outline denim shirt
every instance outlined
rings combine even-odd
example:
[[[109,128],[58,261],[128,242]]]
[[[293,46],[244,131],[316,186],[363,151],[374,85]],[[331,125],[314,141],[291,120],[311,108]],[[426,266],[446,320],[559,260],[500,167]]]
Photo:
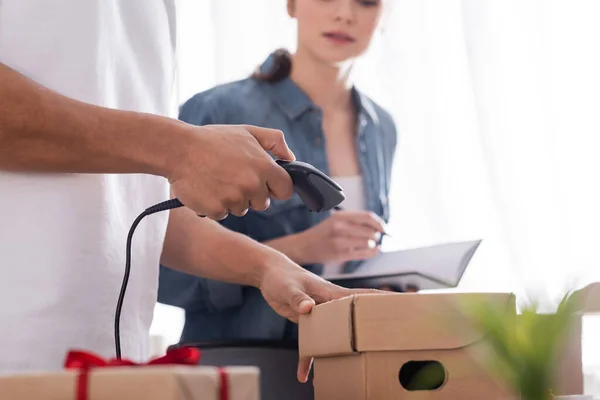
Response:
[[[180,120],[197,125],[220,124],[246,124],[278,129],[284,132],[286,142],[299,161],[308,162],[329,176],[329,168],[322,125],[322,112],[290,78],[274,83],[269,83],[248,78],[218,86],[194,96],[180,108]],[[186,321],[181,342],[220,340],[253,339],[274,340],[295,339],[298,332],[270,308],[257,289],[190,276],[161,266],[158,301],[185,309]],[[387,222],[389,218],[388,200],[391,170],[397,141],[395,125],[390,115],[354,88],[351,93],[358,112],[356,131],[356,145],[365,190],[364,194],[366,207]],[[220,223],[228,228],[262,242],[303,231],[314,226],[328,217],[329,213],[311,213],[295,193],[289,201],[272,200],[269,208],[262,212],[250,211],[243,217],[229,216]],[[322,265],[303,266],[318,275],[322,269]],[[345,264],[345,271],[350,272],[358,266],[358,261]],[[273,60],[272,54],[260,68],[267,69]]]

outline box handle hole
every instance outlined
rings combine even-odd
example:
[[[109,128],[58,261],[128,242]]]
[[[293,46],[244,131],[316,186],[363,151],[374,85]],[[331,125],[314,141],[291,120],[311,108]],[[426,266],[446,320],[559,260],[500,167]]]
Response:
[[[439,389],[446,383],[446,371],[443,365],[437,361],[411,361],[406,363],[400,368],[399,375],[399,381],[403,388],[409,391],[430,391]]]

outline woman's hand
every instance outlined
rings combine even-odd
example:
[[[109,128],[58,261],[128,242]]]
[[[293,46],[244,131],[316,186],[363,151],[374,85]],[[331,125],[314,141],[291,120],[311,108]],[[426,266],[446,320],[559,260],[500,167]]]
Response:
[[[371,258],[378,254],[380,248],[378,244],[382,234],[385,230],[385,224],[376,214],[366,211],[337,211],[330,217],[316,226],[296,235],[296,244],[295,257],[300,264],[325,263],[341,263],[353,260],[363,260]]]

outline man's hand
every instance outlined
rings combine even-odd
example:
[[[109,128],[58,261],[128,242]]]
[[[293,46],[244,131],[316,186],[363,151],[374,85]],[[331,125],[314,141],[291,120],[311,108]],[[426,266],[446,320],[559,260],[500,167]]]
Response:
[[[293,193],[293,185],[289,174],[268,155],[267,151],[281,159],[289,161],[296,159],[287,146],[282,131],[251,126],[232,126],[210,125],[200,127],[190,126],[189,143],[181,159],[168,178],[172,185],[172,190],[182,203],[199,214],[218,220],[225,218],[229,213],[239,216],[245,215],[249,208],[259,211],[265,210],[269,205],[271,197],[284,200],[289,198]]]
[[[171,210],[161,264],[192,275],[259,288],[269,305],[280,315],[297,323],[300,315],[310,313],[314,305],[358,293],[379,293],[374,290],[351,290],[337,286],[307,271],[292,261],[288,257],[268,246],[259,243],[246,236],[229,230],[212,220],[200,218],[187,207]],[[313,360],[301,360],[298,369],[298,380],[305,382]]]
[[[260,289],[266,301],[278,314],[297,323],[300,315],[309,314],[314,305],[360,293],[379,293],[375,290],[365,289],[350,290],[333,284],[314,274],[298,266],[279,252],[280,257],[270,262],[265,268],[261,278]],[[313,359],[300,359],[298,367],[298,380],[306,383]]]

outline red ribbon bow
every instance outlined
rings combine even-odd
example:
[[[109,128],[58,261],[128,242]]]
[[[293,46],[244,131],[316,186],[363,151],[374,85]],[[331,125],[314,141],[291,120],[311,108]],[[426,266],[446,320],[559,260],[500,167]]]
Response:
[[[197,348],[181,347],[167,352],[165,356],[153,359],[146,363],[136,363],[132,361],[124,359],[110,359],[106,360],[92,353],[81,351],[70,351],[67,356],[64,365],[66,369],[74,369],[79,371],[76,394],[76,400],[88,400],[88,381],[89,371],[94,368],[117,367],[123,366],[130,367],[141,367],[151,365],[197,365],[200,359],[200,352]],[[229,400],[229,385],[227,373],[224,369],[218,368],[220,383],[219,400]]]

